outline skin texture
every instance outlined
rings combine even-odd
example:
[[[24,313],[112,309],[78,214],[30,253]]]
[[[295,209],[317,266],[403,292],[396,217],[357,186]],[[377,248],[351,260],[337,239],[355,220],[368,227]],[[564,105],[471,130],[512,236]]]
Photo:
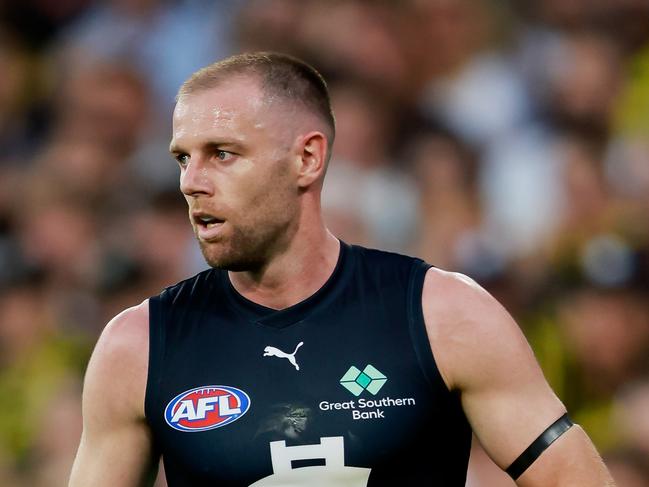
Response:
[[[333,272],[339,253],[339,243],[327,230],[321,217],[320,196],[327,157],[327,128],[317,117],[285,101],[265,97],[254,78],[238,78],[204,91],[181,96],[174,113],[171,151],[180,166],[180,188],[188,204],[189,216],[206,260],[212,265],[228,269],[231,282],[242,295],[265,306],[280,309],[296,304],[316,292]],[[549,388],[519,327],[495,300],[466,277],[431,269],[427,275],[422,299],[425,322],[437,364],[448,387],[461,391],[462,403],[473,428],[494,461],[505,469],[540,433],[564,412],[564,407]],[[84,430],[69,487],[150,486],[158,460],[151,450],[151,437],[143,414],[148,358],[148,305],[147,301],[116,316],[102,333],[87,370],[83,399]],[[574,427],[551,446],[517,482],[524,487],[561,486],[601,487],[614,485],[583,430]],[[195,215],[218,217],[217,231],[207,229]]]

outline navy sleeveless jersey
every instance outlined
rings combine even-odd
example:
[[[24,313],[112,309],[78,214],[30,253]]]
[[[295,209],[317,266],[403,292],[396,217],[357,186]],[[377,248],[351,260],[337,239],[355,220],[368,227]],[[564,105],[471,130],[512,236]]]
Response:
[[[436,366],[424,327],[421,299],[424,277],[429,266],[418,259],[341,243],[340,257],[332,275],[321,289],[304,301],[283,310],[272,310],[247,300],[232,287],[227,272],[212,268],[163,291],[160,295],[150,299],[150,355],[145,410],[157,451],[162,455],[169,487],[345,486],[350,487],[409,486],[464,487],[472,434],[456,393],[448,391]]]

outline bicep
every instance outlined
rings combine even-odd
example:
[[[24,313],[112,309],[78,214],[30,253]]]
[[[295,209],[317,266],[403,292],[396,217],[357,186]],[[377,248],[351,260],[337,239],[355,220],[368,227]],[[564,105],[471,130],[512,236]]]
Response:
[[[135,487],[152,485],[154,480],[157,466],[157,461],[151,451],[151,443],[147,426],[141,425],[134,425],[117,427],[111,430],[95,431],[89,426],[84,426],[84,430],[72,471],[70,482],[70,487],[94,486],[99,487],[105,486],[110,487],[114,486]]]
[[[443,377],[449,387],[460,392],[463,408],[474,432],[489,455],[499,467],[506,469],[540,435],[565,412],[565,408],[549,386],[526,339],[518,326],[504,308],[482,289],[462,278],[437,271],[427,277],[424,289],[424,313],[433,351]],[[599,472],[599,480],[607,478],[599,456],[581,428],[572,427],[545,450],[520,477],[518,484],[527,487],[562,485],[545,481],[549,475],[560,475],[581,485],[607,485],[603,483],[581,482],[583,471]],[[549,467],[548,458],[553,462]]]
[[[500,321],[490,330],[475,331],[471,339],[476,341],[471,347],[473,351],[466,350],[468,358],[465,362],[466,368],[459,373],[457,386],[461,392],[462,405],[476,435],[490,456],[504,470],[549,426],[565,413],[565,409],[548,384],[530,348],[518,327],[504,310],[484,311],[482,319]],[[482,323],[487,328],[491,327]]]
[[[91,358],[85,377],[82,406],[83,422],[82,436],[70,479],[70,487],[78,487],[90,485],[97,487],[117,485],[127,487],[151,484],[157,463],[152,447],[151,433],[144,416],[144,391],[146,386],[148,337],[147,330],[148,316],[136,310],[118,317],[107,326],[99,340]]]
[[[485,320],[493,319],[500,322],[494,327],[499,330],[497,339],[486,337],[479,331],[475,339],[481,340],[481,346],[470,361],[476,370],[465,372],[465,382],[460,386],[463,407],[476,435],[489,455],[503,470],[510,466],[546,429],[565,413],[565,408],[548,385],[530,348],[518,327],[503,310],[483,313]],[[574,425],[543,450],[525,469],[516,482],[520,487],[542,487],[568,485],[577,485],[602,487],[614,485],[595,448],[581,427]]]

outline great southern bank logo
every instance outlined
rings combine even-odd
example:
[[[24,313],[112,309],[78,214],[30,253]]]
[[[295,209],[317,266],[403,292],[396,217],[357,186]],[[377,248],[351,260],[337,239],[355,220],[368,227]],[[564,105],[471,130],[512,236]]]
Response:
[[[340,384],[357,397],[365,390],[369,392],[373,395],[376,395],[387,381],[387,377],[372,365],[368,364],[361,372],[356,366],[351,366],[340,380]]]
[[[398,397],[394,398],[389,396],[372,398],[358,398],[365,391],[376,396],[388,380],[386,376],[372,365],[368,364],[362,371],[354,366],[350,367],[340,380],[340,384],[357,398],[340,402],[325,400],[319,402],[318,407],[321,411],[327,414],[338,414],[346,411],[351,412],[351,420],[371,420],[387,418],[394,407],[409,407],[416,406],[416,401],[414,397]]]
[[[251,402],[249,396],[243,391],[232,386],[211,385],[198,387],[181,393],[169,402],[165,410],[165,419],[168,425],[177,430],[187,432],[205,431],[225,426],[239,419],[249,410]]]

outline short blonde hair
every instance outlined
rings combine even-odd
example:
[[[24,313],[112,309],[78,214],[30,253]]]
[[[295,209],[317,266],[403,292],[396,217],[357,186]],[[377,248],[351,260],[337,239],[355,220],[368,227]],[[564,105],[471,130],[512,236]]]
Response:
[[[324,121],[330,131],[329,145],[331,146],[335,133],[335,121],[327,85],[321,74],[314,68],[308,64],[292,56],[280,53],[270,52],[257,52],[235,55],[209,65],[193,73],[180,87],[176,99],[188,94],[213,88],[224,81],[239,76],[255,76],[260,80],[261,86],[266,96],[274,98],[279,98],[290,103],[298,103]]]

